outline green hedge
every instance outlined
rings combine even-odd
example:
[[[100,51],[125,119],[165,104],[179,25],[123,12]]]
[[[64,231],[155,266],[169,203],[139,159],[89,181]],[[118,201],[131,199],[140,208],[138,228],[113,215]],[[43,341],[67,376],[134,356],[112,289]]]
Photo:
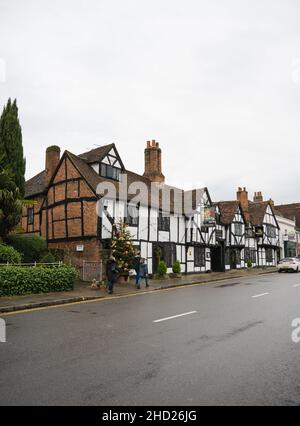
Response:
[[[24,263],[31,263],[38,262],[43,256],[47,254],[47,245],[44,239],[37,235],[12,234],[8,236],[6,240],[8,244],[12,246],[17,251],[22,254]]]
[[[77,273],[75,268],[69,266],[53,267],[49,268],[40,266],[34,267],[2,266],[4,267],[0,267],[0,296],[21,295],[35,293],[55,292],[72,290]]]
[[[21,263],[22,259],[22,258],[21,254],[12,247],[9,246],[5,244],[0,244],[0,264],[5,263]]]

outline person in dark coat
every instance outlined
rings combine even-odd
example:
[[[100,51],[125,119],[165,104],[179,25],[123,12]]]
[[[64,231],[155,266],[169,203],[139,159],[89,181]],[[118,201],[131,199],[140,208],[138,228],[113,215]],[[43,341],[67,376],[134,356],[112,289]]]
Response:
[[[147,287],[149,287],[148,280],[148,267],[145,258],[141,258],[140,267],[140,276],[139,289],[142,279],[146,280],[145,281],[146,288]]]
[[[108,283],[108,288],[109,294],[112,294],[114,285],[116,283],[118,275],[118,270],[116,261],[114,257],[112,256],[111,255],[108,261],[107,260],[106,268],[106,272]]]
[[[140,264],[141,260],[140,253],[139,250],[134,257],[133,260],[133,269],[134,269],[136,273],[135,280],[136,287],[139,288],[140,286]]]

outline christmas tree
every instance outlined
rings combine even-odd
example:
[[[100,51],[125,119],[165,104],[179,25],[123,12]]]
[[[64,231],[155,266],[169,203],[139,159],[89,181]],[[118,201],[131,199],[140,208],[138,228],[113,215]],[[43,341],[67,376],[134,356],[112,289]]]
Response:
[[[112,255],[115,257],[120,273],[128,274],[133,267],[132,262],[135,255],[135,251],[133,246],[132,239],[130,232],[128,228],[128,225],[123,222],[120,222],[116,225],[114,225],[114,238],[111,244],[112,251]]]

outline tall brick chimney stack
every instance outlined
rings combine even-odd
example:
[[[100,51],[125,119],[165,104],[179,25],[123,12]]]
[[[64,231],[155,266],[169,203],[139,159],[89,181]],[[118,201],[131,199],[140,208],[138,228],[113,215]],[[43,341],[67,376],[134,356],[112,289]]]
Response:
[[[154,140],[151,141],[147,141],[147,145],[145,149],[145,169],[144,176],[150,180],[154,182],[162,183],[166,180],[162,173],[161,166],[161,150],[159,146],[159,143]]]
[[[263,197],[262,192],[258,191],[260,192],[256,192],[254,193],[253,202],[263,202]]]
[[[60,160],[60,149],[58,146],[54,145],[49,147],[46,150],[45,171],[45,184],[48,185],[54,172]]]
[[[239,187],[237,193],[237,199],[240,203],[245,217],[248,222],[249,222],[250,218],[249,211],[249,206],[248,193],[245,187],[243,188]]]

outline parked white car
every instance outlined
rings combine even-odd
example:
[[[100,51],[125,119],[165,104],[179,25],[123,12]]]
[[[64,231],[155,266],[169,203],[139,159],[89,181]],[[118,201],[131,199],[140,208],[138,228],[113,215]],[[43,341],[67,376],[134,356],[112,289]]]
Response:
[[[290,271],[299,272],[300,270],[300,259],[298,258],[284,258],[277,264],[277,268],[278,272],[286,271],[286,272]]]

